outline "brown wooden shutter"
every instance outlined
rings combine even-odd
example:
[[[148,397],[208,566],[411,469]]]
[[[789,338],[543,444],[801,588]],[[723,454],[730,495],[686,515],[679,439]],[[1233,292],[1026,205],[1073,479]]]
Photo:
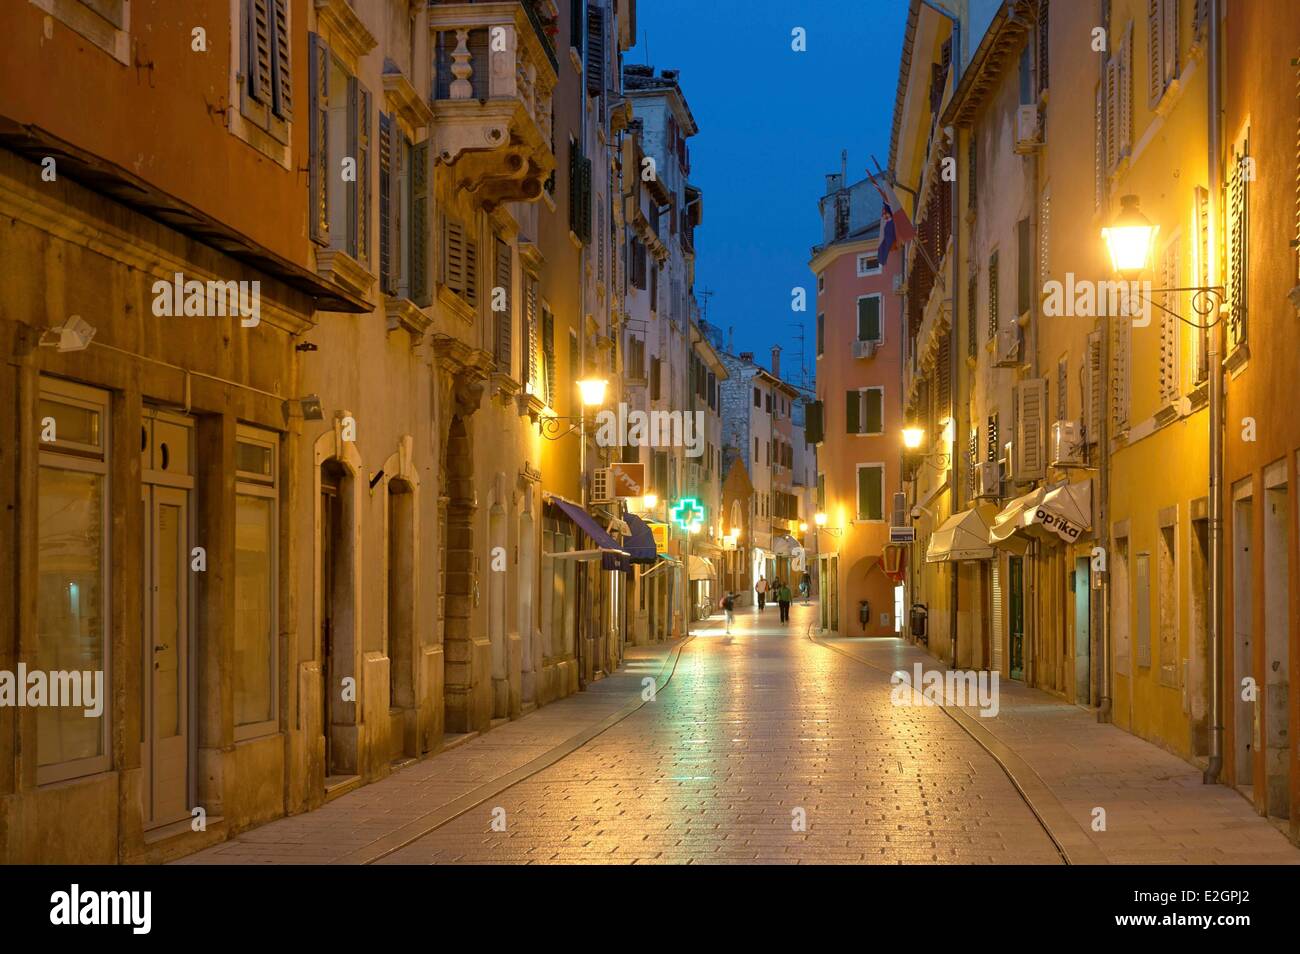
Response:
[[[936,395],[939,417],[948,416],[951,412],[951,357],[950,334],[945,332],[939,335],[939,343],[936,358],[935,376],[937,384]]]
[[[1164,65],[1162,39],[1164,28],[1162,12],[1163,0],[1148,0],[1147,24],[1148,30],[1148,61],[1147,68],[1149,104],[1153,109],[1163,93],[1164,85],[1163,75]]]
[[[539,371],[538,309],[539,305],[539,288],[537,279],[530,275],[525,275],[525,297],[524,301],[525,311],[523,323],[522,368],[524,383],[532,385],[531,393],[538,394],[537,386],[540,382]]]
[[[356,164],[354,181],[349,184],[349,253],[363,266],[369,263],[371,226],[370,221],[370,172],[371,140],[370,125],[371,93],[354,77],[349,77],[349,113],[351,120],[350,138],[351,154]]]
[[[494,355],[498,369],[508,375],[513,373],[512,362],[513,317],[512,304],[512,283],[513,261],[512,251],[508,243],[496,237],[495,242],[495,285],[492,292],[491,301],[494,307]],[[497,288],[504,289],[504,308],[499,310],[495,308],[497,301]]]
[[[329,47],[318,35],[312,32],[310,39],[309,81],[310,87],[310,124],[309,189],[311,198],[310,221],[310,237],[317,245],[328,246],[330,241],[329,228],[329,206],[327,169],[329,162]]]
[[[378,240],[379,254],[380,288],[386,294],[394,294],[397,289],[393,265],[393,194],[400,191],[393,169],[395,151],[393,141],[393,124],[388,114],[380,112],[379,119],[378,162],[379,168],[379,215],[380,219]]]
[[[465,285],[465,247],[464,230],[460,223],[444,215],[442,220],[441,281],[449,290],[459,296],[463,296]]]
[[[605,78],[606,48],[605,39],[605,10],[596,4],[589,4],[587,14],[587,28],[586,85],[588,93],[593,96],[600,96],[604,90]]]
[[[542,347],[546,379],[545,384],[545,399],[547,406],[555,407],[556,361],[554,338],[554,317],[552,312],[544,307],[542,321]]]
[[[427,140],[414,146],[411,151],[411,168],[409,172],[411,187],[411,201],[409,230],[411,238],[410,249],[410,292],[412,299],[417,306],[426,307],[431,304],[431,284],[429,278],[428,251],[427,237],[429,233],[429,178],[428,173],[429,147]]]
[[[292,95],[292,75],[290,51],[291,47],[288,19],[288,0],[274,0],[274,20],[273,24],[274,40],[274,94],[272,98],[272,110],[275,115],[285,120],[291,119]]]

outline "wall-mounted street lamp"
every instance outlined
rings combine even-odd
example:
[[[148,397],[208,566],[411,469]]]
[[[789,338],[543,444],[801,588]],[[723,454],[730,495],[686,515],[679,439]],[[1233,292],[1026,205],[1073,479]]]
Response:
[[[1101,231],[1111,259],[1113,269],[1127,280],[1132,281],[1146,269],[1151,261],[1159,229],[1140,211],[1138,195],[1129,194],[1121,197],[1121,209],[1110,225]],[[1150,295],[1191,292],[1191,307],[1202,320],[1198,322],[1191,321],[1157,301],[1140,293],[1135,293],[1147,303],[1198,329],[1208,330],[1221,320],[1221,312],[1226,296],[1223,286],[1204,285],[1149,289]],[[1204,322],[1213,316],[1213,321]]]
[[[842,536],[843,532],[843,527],[831,527],[827,526],[827,515],[823,512],[818,511],[814,516],[814,520],[817,530],[826,532],[837,537]]]
[[[926,433],[924,429],[918,426],[913,425],[902,428],[902,440],[907,456],[915,460],[923,461],[940,470],[945,470],[950,466],[951,455],[945,451],[929,454],[921,453],[920,449],[925,441]],[[945,428],[951,428],[950,420]],[[950,441],[950,437],[945,431],[945,436]]]
[[[580,432],[580,463],[581,504],[585,509],[587,502],[587,479],[585,462],[586,452],[586,408],[597,407],[604,403],[608,381],[603,379],[584,379],[577,382],[580,399],[580,408],[576,420],[571,416],[551,416],[540,418],[539,429],[542,436],[550,440],[556,440],[577,430]]]

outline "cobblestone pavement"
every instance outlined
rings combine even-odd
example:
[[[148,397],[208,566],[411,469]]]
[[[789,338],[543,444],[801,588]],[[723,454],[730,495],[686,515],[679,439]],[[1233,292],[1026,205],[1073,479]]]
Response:
[[[1196,768],[1051,696],[1004,681],[998,718],[928,706],[891,705],[890,671],[940,663],[899,640],[807,639],[817,606],[794,605],[790,624],[779,624],[776,608],[740,610],[734,635],[727,638],[717,620],[697,625],[667,685],[642,705],[642,679],[663,670],[669,647],[632,650],[625,670],[591,688],[336,800],[318,811],[271,823],[185,860],[181,863],[375,862],[380,863],[1062,863],[1062,847],[1074,863],[1300,862],[1300,852],[1237,794],[1221,786],[1202,786]],[[1107,809],[1107,831],[1090,830],[1095,807]]]

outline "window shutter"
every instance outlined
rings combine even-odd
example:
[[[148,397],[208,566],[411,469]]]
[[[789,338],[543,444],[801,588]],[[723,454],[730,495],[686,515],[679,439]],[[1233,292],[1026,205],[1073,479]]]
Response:
[[[388,114],[380,112],[379,119],[378,162],[379,168],[379,266],[381,291],[391,295],[396,291],[392,264],[393,228],[392,206],[397,181],[393,171],[394,155],[392,122]]]
[[[427,140],[414,146],[411,152],[412,167],[410,171],[411,191],[410,229],[411,241],[411,298],[417,306],[426,307],[431,304],[431,290],[429,276],[427,238],[429,231],[429,178],[428,174],[429,146]]]
[[[871,296],[858,299],[858,341],[882,341],[880,315],[881,299],[877,296]]]
[[[1163,87],[1167,88],[1178,75],[1179,63],[1178,57],[1179,47],[1179,14],[1180,0],[1160,0],[1162,11],[1162,63]]]
[[[465,236],[465,267],[464,271],[465,279],[465,300],[472,305],[476,305],[478,300],[477,294],[479,282],[478,262],[477,253],[477,243],[466,229]]]
[[[121,30],[125,28],[125,15],[124,0],[79,0],[83,4],[113,25],[116,29]]]
[[[1127,28],[1121,51],[1119,77],[1120,106],[1119,121],[1120,154],[1126,156],[1131,152],[1133,125],[1133,102],[1132,98],[1133,84],[1132,56],[1133,52],[1133,26],[1131,21]]]
[[[977,203],[977,191],[978,177],[977,172],[978,142],[975,133],[971,131],[968,143],[968,209],[975,210]]]
[[[269,104],[272,98],[273,78],[273,52],[274,40],[270,9],[271,0],[247,0],[249,21],[248,36],[249,47],[247,65],[246,88],[248,97],[262,104]]]
[[[537,394],[539,381],[538,332],[538,306],[539,288],[537,279],[530,275],[525,277],[525,312],[523,326],[523,359],[522,372],[525,377],[524,383],[531,386],[530,393]]]
[[[512,276],[513,266],[512,251],[508,243],[496,237],[495,242],[495,285],[491,297],[492,305],[497,305],[497,288],[504,290],[504,309],[494,309],[494,356],[498,370],[508,375],[513,374],[512,361],[513,315],[512,306]]]
[[[883,391],[879,389],[869,389],[864,392],[865,416],[865,425],[863,432],[869,434],[878,434],[883,433]]]
[[[588,28],[586,66],[586,84],[588,93],[593,96],[600,96],[604,90],[606,53],[605,40],[605,10],[596,4],[589,4],[587,14],[587,24]]]
[[[883,520],[883,470],[877,466],[860,466],[858,470],[858,511],[857,516],[859,520]]]
[[[1042,379],[1030,379],[1016,384],[1018,412],[1016,439],[1016,452],[1019,459],[1015,468],[1017,479],[1026,481],[1040,479],[1045,476],[1044,417],[1046,401],[1046,382]]]
[[[951,389],[951,355],[950,332],[946,332],[939,335],[939,342],[935,361],[936,399],[938,407],[938,415],[942,417],[950,415]]]
[[[443,284],[452,292],[463,297],[465,288],[465,243],[464,230],[460,223],[444,215],[443,220],[442,235],[441,276]]]
[[[1032,297],[1034,261],[1032,251],[1032,239],[1029,219],[1021,219],[1017,225],[1017,315],[1022,315],[1030,310]]]
[[[1102,84],[1098,83],[1095,92],[1094,115],[1094,211],[1100,211],[1103,202],[1106,165],[1106,141],[1105,108]],[[1107,64],[1105,75],[1109,76],[1109,64]]]
[[[1227,294],[1229,313],[1227,328],[1227,351],[1230,355],[1247,340],[1247,303],[1246,288],[1247,274],[1248,184],[1246,176],[1247,161],[1249,157],[1248,138],[1244,138],[1233,147],[1228,179],[1226,243],[1227,247]]]
[[[1119,157],[1120,101],[1120,67],[1118,50],[1106,63],[1105,72],[1106,87],[1105,96],[1105,143],[1106,171],[1110,172],[1116,166]]]
[[[996,339],[999,326],[999,277],[998,254],[995,250],[991,255],[988,268],[989,282],[988,296],[989,300],[989,339]]]
[[[370,209],[369,205],[370,153],[370,92],[354,77],[350,76],[348,82],[348,103],[351,126],[349,133],[349,154],[355,161],[355,180],[348,183],[348,251],[360,264],[367,265],[369,257]]]
[[[1100,441],[1101,427],[1101,420],[1104,404],[1104,394],[1102,384],[1101,351],[1101,332],[1095,331],[1088,335],[1087,346],[1088,399],[1086,408],[1085,431],[1087,443],[1096,444]]]
[[[968,284],[967,306],[968,310],[967,331],[968,336],[967,349],[968,356],[973,357],[977,356],[978,340],[978,308],[977,304],[978,284],[978,275],[970,275]]]
[[[1162,45],[1164,26],[1163,8],[1165,4],[1160,0],[1148,0],[1148,94],[1149,104],[1153,109],[1158,102],[1164,90],[1164,55]]]
[[[583,50],[583,25],[586,0],[570,0],[570,46],[581,54]]]
[[[1195,259],[1196,263],[1194,285],[1209,286],[1209,255],[1211,250],[1209,227],[1209,192],[1205,187],[1197,186],[1194,190],[1196,209]],[[1208,379],[1207,331],[1201,327],[1192,330],[1192,355],[1191,368],[1193,385],[1200,385]]]
[[[819,357],[824,354],[825,324],[825,314],[818,314],[816,320],[816,353]]]
[[[1049,88],[1049,0],[1040,0],[1039,7],[1037,36],[1038,42],[1038,83],[1040,92]]]
[[[860,418],[861,394],[856,390],[846,391],[846,433],[851,434],[861,433]]]
[[[655,356],[651,358],[650,367],[650,397],[652,401],[656,401],[660,399],[661,395],[661,361],[659,357]]]
[[[1170,310],[1161,312],[1160,337],[1160,366],[1159,391],[1161,404],[1170,404],[1178,400],[1180,394],[1179,363],[1180,339],[1181,335],[1180,320],[1170,311],[1181,314],[1181,304],[1177,293],[1165,292],[1163,305]],[[1176,240],[1169,244],[1162,261],[1161,285],[1166,288],[1179,287],[1180,259],[1179,245]]]
[[[1131,322],[1122,318],[1111,318],[1110,323],[1112,341],[1110,350],[1112,365],[1110,379],[1110,398],[1111,432],[1117,434],[1126,430],[1128,426],[1129,370],[1129,350]]]
[[[554,316],[549,309],[544,308],[542,315],[542,346],[545,374],[545,399],[547,406],[555,407],[555,396],[556,364],[554,338]]]
[[[808,444],[820,444],[824,439],[823,405],[821,401],[814,401],[806,404],[805,429],[805,438]]]
[[[290,119],[292,102],[290,44],[288,21],[288,0],[274,0],[274,94],[272,100],[272,112],[284,120]]]
[[[1039,220],[1037,226],[1039,240],[1038,261],[1038,279],[1034,286],[1041,288],[1044,283],[1051,279],[1049,254],[1050,248],[1051,202],[1050,185],[1044,188],[1039,201]],[[1031,291],[1030,301],[1032,305],[1035,300]]]
[[[588,157],[580,156],[579,177],[579,205],[578,209],[579,219],[579,237],[586,243],[590,243],[592,235],[592,177],[593,163]]]
[[[311,198],[310,225],[310,237],[318,245],[327,246],[330,240],[327,168],[329,160],[328,144],[329,140],[328,117],[329,89],[329,47],[317,34],[311,33],[310,38],[309,82],[310,86],[310,124],[309,187]]]

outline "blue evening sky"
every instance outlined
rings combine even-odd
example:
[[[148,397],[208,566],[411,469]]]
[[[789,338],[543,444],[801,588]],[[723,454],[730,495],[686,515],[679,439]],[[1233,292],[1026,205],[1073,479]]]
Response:
[[[814,362],[815,285],[807,265],[811,246],[820,241],[819,197],[825,192],[825,174],[839,171],[841,150],[848,149],[848,181],[863,178],[872,154],[886,165],[907,0],[638,0],[636,46],[625,55],[625,61],[681,71],[679,81],[701,131],[690,141],[693,182],[704,190],[704,222],[696,234],[697,256],[696,292],[713,290],[711,298],[699,298],[710,323],[734,330],[735,351],[753,351],[759,363],[767,366],[771,344],[782,344],[782,377],[798,379],[798,323],[804,327],[804,361],[811,379]],[[797,285],[808,289],[808,311],[791,312],[791,289]],[[793,28],[807,30],[806,53],[791,50]]]

